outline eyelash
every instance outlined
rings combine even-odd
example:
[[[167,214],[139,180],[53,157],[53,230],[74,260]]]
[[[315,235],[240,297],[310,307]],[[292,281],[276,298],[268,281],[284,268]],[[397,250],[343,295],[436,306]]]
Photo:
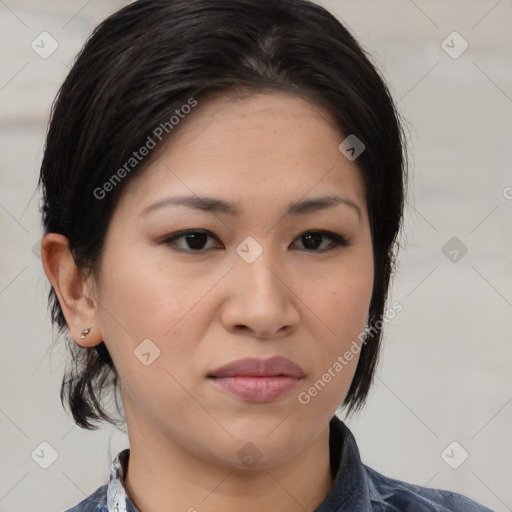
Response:
[[[332,232],[323,230],[311,230],[303,233],[297,237],[296,241],[308,235],[314,234],[329,238],[332,240],[332,244],[330,248],[321,250],[303,249],[308,252],[319,253],[324,253],[332,251],[340,247],[347,247],[349,245],[349,240],[342,236]],[[211,232],[207,230],[187,230],[178,232],[167,237],[161,243],[171,246],[173,246],[176,240],[183,238],[184,239],[188,236],[195,234],[202,234],[207,235],[218,240],[216,236]],[[200,254],[215,248],[196,250],[190,249],[190,250],[179,248],[172,248],[172,250],[179,252]]]

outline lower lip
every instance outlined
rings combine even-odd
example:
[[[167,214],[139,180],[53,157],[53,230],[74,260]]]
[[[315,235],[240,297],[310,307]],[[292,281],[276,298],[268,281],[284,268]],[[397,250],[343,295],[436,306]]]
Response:
[[[302,379],[291,377],[283,376],[261,377],[239,376],[233,377],[220,377],[212,379],[214,383],[225,390],[242,398],[248,401],[261,403],[266,402],[271,402],[283,396],[293,389]]]

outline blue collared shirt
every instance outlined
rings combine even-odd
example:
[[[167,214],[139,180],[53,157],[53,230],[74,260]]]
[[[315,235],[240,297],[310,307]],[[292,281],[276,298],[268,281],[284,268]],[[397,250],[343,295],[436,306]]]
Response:
[[[330,451],[331,469],[334,479],[331,489],[325,499],[314,512],[339,512],[343,511],[370,512],[492,512],[490,509],[460,494],[444,490],[423,487],[384,476],[361,462],[359,451],[354,437],[348,427],[335,415],[330,421]],[[129,449],[125,449],[118,454],[111,464],[109,483],[100,487],[92,494],[67,512],[139,512],[126,493],[124,486],[124,480],[129,458]]]

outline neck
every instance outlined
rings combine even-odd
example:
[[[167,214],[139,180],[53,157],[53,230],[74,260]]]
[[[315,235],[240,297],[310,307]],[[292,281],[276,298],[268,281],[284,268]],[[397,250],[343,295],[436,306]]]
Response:
[[[164,510],[180,510],[190,512],[253,512],[264,510],[270,512],[299,512],[315,510],[327,496],[332,484],[329,450],[329,425],[303,450],[284,463],[262,470],[250,469],[242,470],[219,465],[195,456],[160,433],[143,431],[140,424],[131,423],[130,428],[130,455],[125,484],[128,495],[140,512],[158,512]]]

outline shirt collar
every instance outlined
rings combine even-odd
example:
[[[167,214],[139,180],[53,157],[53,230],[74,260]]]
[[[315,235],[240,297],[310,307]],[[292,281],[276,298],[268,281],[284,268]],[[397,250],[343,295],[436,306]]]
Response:
[[[331,470],[334,480],[330,490],[324,501],[320,505],[314,512],[338,512],[344,510],[356,510],[360,512],[371,512],[371,505],[368,479],[363,467],[355,439],[348,427],[335,415],[330,421],[330,434],[329,439]],[[106,495],[107,507],[108,512],[139,512],[127,495],[124,485],[124,481],[129,459],[130,450],[127,448],[119,453],[111,463],[110,474]]]
[[[356,441],[351,431],[336,415],[330,420],[330,437],[329,441],[330,451],[331,472],[335,472],[333,484],[327,496],[315,512],[338,512],[346,510],[356,510],[360,512],[371,512],[372,508],[369,492],[369,484],[367,475],[362,463]]]
[[[109,481],[106,494],[107,508],[108,512],[139,512],[128,497],[124,486],[125,476],[128,464],[130,451],[128,447],[122,451],[116,456],[112,462],[110,470]]]

